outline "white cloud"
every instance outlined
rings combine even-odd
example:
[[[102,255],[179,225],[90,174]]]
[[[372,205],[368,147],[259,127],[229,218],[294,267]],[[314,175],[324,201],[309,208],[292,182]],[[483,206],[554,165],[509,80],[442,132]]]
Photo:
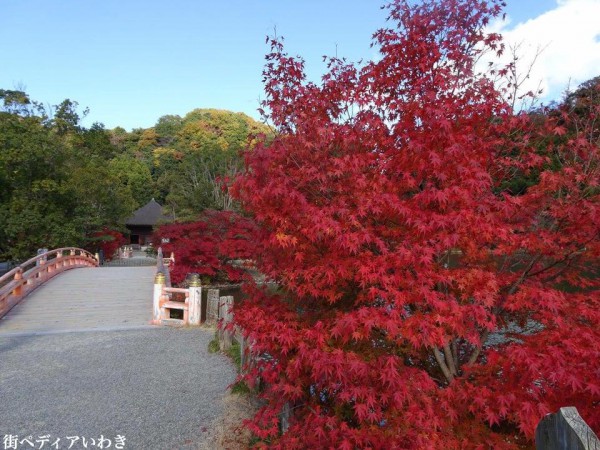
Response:
[[[510,18],[502,23],[494,23],[491,28],[502,34],[507,45],[519,46],[519,52],[522,56],[518,65],[523,73],[529,67],[538,49],[543,49],[536,62],[528,79],[524,84],[524,90],[536,90],[539,84],[543,90],[542,101],[559,100],[561,95],[568,86],[573,88],[582,82],[594,77],[600,75],[600,0],[558,0],[555,8],[525,22],[512,24]]]

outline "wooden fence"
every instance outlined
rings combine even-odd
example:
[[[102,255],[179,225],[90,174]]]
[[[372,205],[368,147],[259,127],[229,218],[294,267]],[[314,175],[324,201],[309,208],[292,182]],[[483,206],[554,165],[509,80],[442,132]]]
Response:
[[[234,340],[239,343],[240,351],[240,369],[243,371],[249,365],[252,346],[241,328],[236,326],[232,328],[234,296],[219,296],[219,289],[208,289],[207,293],[206,324],[219,325],[217,333],[221,352],[231,349]]]

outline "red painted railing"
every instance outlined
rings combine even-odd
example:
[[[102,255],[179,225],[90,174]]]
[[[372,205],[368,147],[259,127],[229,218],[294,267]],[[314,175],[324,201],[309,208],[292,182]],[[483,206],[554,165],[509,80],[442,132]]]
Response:
[[[0,318],[6,314],[28,294],[36,288],[56,275],[68,269],[83,267],[98,267],[98,261],[91,253],[79,248],[69,247],[52,250],[34,257],[0,277]]]
[[[162,248],[159,247],[157,257],[157,266],[154,286],[153,303],[153,319],[151,323],[157,325],[165,324],[176,325],[199,325],[201,317],[201,288],[198,276],[192,279],[189,288],[175,288],[171,287],[170,276],[170,269],[175,263],[175,258],[173,252],[169,258],[164,258]],[[170,314],[171,310],[183,310],[183,319],[171,319]],[[185,301],[174,301],[172,298],[174,294],[183,294]]]

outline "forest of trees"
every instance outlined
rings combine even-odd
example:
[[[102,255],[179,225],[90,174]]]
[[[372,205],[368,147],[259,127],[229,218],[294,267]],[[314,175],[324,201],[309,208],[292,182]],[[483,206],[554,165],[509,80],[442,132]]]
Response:
[[[41,247],[78,246],[93,249],[103,237],[103,230],[125,231],[124,222],[134,210],[154,198],[179,219],[190,219],[206,208],[227,210],[234,206],[219,182],[235,174],[242,165],[240,151],[245,148],[249,137],[255,134],[269,132],[268,128],[243,114],[213,109],[196,109],[185,116],[165,115],[151,128],[128,131],[119,127],[109,131],[97,122],[87,128],[81,124],[88,110],[81,110],[77,102],[67,99],[58,105],[47,107],[31,98],[22,90],[0,89],[0,260],[21,261],[30,257]]]

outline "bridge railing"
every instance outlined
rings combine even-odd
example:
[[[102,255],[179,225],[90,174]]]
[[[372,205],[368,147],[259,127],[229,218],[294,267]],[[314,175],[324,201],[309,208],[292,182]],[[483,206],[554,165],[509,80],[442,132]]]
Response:
[[[0,278],[0,319],[28,294],[36,288],[56,275],[66,270],[82,267],[98,267],[98,261],[94,255],[83,249],[72,247],[67,247],[48,251],[30,259],[11,270]]]
[[[200,284],[200,280],[197,274],[191,278],[188,288],[175,288],[171,286],[170,275],[170,269],[175,263],[175,258],[173,252],[169,258],[164,258],[162,248],[158,248],[157,265],[154,283],[153,304],[153,318],[152,323],[158,325],[164,324],[173,325],[200,325],[201,315],[201,307],[202,289]],[[179,311],[182,317],[175,319],[171,317],[171,311]],[[183,297],[183,301],[174,300],[176,296]]]

